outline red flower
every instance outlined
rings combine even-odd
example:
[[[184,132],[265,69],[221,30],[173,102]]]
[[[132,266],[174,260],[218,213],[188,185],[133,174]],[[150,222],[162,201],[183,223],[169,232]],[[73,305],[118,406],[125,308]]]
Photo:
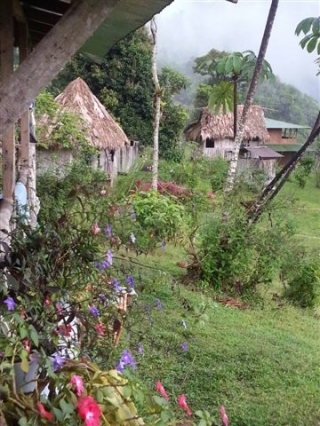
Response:
[[[38,401],[37,404],[38,410],[39,408],[40,416],[44,418],[45,418],[50,421],[54,418],[53,417],[52,413],[48,412],[40,401]]]
[[[229,421],[228,417],[226,413],[225,407],[222,404],[220,407],[220,414],[222,422],[224,426],[229,426]]]
[[[186,401],[186,398],[184,394],[178,396],[178,404],[185,412],[186,410],[187,415],[191,416],[192,414],[192,413]]]
[[[80,398],[79,399],[77,405],[78,413],[79,417],[84,420],[85,424],[85,426],[100,426],[100,422],[101,410],[99,406],[93,398],[94,397],[88,396],[84,396]]]
[[[169,397],[166,392],[163,386],[160,381],[157,381],[156,384],[156,390],[161,394],[164,399],[169,400]]]
[[[103,336],[105,333],[104,325],[100,323],[96,323],[94,326],[95,329],[100,336]]]

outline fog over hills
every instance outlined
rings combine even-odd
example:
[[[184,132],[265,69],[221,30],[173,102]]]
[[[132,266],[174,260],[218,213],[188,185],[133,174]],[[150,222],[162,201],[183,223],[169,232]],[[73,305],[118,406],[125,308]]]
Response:
[[[239,0],[238,5],[222,0],[176,0],[157,17],[158,33],[158,57],[160,65],[182,66],[194,58],[205,54],[212,48],[229,51],[236,51],[253,50],[257,55],[271,1],[267,0]],[[314,62],[317,53],[309,54],[298,45],[301,38],[293,34],[297,25],[303,18],[320,15],[320,0],[280,0],[278,11],[268,49],[266,58],[270,63],[275,74],[279,76],[283,82],[294,85],[301,91],[310,95],[320,102],[320,76],[316,77],[317,68]]]

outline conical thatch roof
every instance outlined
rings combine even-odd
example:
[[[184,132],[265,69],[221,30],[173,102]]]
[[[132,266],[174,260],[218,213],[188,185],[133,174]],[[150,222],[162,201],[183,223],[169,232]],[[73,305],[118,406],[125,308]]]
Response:
[[[124,147],[125,144],[130,144],[130,141],[120,126],[116,122],[97,98],[91,91],[88,86],[81,78],[77,78],[68,85],[62,93],[54,99],[60,106],[58,111],[67,111],[75,114],[80,117],[86,136],[87,141],[94,147],[98,149],[115,149]],[[55,147],[50,142],[50,134],[52,130],[56,125],[57,119],[50,120],[47,116],[40,120],[41,125],[45,123],[48,131],[46,137],[49,141],[48,146]]]
[[[203,109],[198,121],[191,124],[185,129],[184,133],[187,140],[192,141],[200,142],[204,141],[208,138],[212,138],[217,140],[228,139],[233,139],[233,113],[230,113],[222,115],[214,115],[207,109]],[[246,123],[244,130],[244,140],[259,138],[262,141],[269,141],[269,135],[265,125],[265,121],[263,109],[259,106],[255,105],[250,108]],[[238,113],[238,119],[239,121],[243,110],[243,105],[239,105],[237,109]]]
[[[101,149],[113,149],[122,147],[127,143],[131,143],[122,129],[111,116],[97,98],[91,91],[86,83],[79,77],[69,84],[61,94],[56,97],[55,101],[71,112],[76,113],[81,117],[85,124],[87,129],[87,137],[94,147]]]

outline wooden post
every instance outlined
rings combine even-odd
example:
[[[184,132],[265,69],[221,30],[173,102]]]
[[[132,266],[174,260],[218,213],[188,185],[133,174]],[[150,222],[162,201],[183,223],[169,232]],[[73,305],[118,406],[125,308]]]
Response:
[[[37,223],[37,217],[39,201],[36,195],[36,146],[34,143],[30,144],[30,113],[28,107],[21,117],[20,127],[21,133],[18,167],[19,167],[19,180],[27,187],[28,204],[30,216],[30,223],[32,227],[35,227]],[[26,23],[19,23],[19,59],[20,65],[27,57],[29,52],[28,43],[28,31]]]
[[[24,184],[28,187],[27,183],[29,174],[29,152],[30,132],[29,113],[29,109],[25,109],[27,110],[22,114],[20,124],[20,133],[21,131],[18,165],[20,177]],[[27,28],[26,24],[21,23],[19,26],[19,36],[18,40],[19,54],[19,63],[21,64],[28,54],[28,39]]]
[[[0,52],[1,56],[0,71],[2,91],[5,87],[13,73],[13,42],[14,40],[13,25],[12,4],[11,0],[0,0]],[[14,131],[14,124],[10,124],[6,129],[3,135],[2,144],[3,194],[3,198],[10,203],[13,203],[13,199],[15,182],[15,154]]]

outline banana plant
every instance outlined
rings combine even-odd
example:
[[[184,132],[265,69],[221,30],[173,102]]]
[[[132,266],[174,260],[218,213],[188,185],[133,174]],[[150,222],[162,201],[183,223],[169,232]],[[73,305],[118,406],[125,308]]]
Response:
[[[312,17],[306,18],[301,21],[296,28],[295,33],[299,37],[301,33],[304,35],[300,42],[300,46],[305,49],[310,53],[316,51],[319,56],[314,62],[320,67],[320,16],[318,17]],[[317,74],[318,76],[320,73],[320,68]]]
[[[209,62],[207,57],[204,62],[198,66],[199,70],[203,73],[209,74],[212,78],[214,82],[208,102],[208,107],[217,114],[222,112],[225,114],[233,110],[234,118],[234,138],[236,137],[237,129],[237,118],[238,92],[240,84],[249,82],[252,77],[256,63],[257,58],[253,51],[248,50],[244,52],[223,53],[222,55],[217,55]],[[272,76],[272,68],[268,62],[264,59],[260,79],[268,78]]]

